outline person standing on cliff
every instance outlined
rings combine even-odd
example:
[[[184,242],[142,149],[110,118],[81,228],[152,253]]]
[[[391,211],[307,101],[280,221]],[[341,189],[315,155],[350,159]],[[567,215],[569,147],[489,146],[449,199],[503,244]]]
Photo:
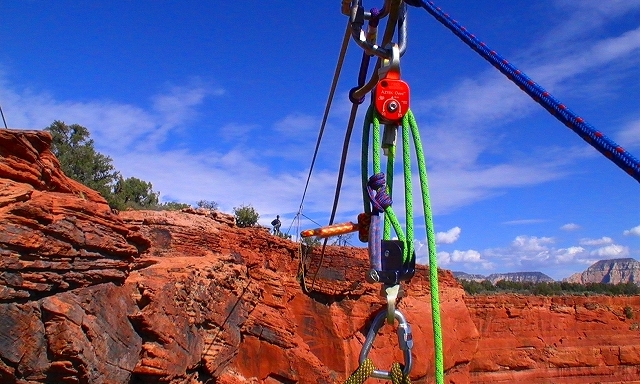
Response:
[[[280,233],[281,222],[279,219],[279,215],[277,215],[275,219],[271,222],[271,224],[273,227],[273,234],[275,235],[279,235]]]

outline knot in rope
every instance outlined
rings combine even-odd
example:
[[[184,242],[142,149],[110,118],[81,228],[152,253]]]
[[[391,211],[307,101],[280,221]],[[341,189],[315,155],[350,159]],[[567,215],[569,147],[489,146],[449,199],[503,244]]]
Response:
[[[384,173],[379,173],[375,174],[370,177],[368,182],[368,186],[377,191],[378,190],[384,187],[386,182]]]
[[[373,211],[379,213],[384,211],[388,207],[392,205],[392,200],[386,191],[385,177],[384,173],[377,173],[370,177],[367,185],[367,189],[370,201],[373,207]]]

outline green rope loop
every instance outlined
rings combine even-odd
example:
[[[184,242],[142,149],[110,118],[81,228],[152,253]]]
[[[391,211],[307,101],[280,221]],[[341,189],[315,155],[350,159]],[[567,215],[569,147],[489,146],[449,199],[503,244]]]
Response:
[[[379,173],[381,169],[380,150],[380,120],[372,104],[368,110],[364,120],[362,145],[361,172],[363,195],[364,209],[365,213],[371,213],[368,194],[366,188],[369,176],[368,167],[369,154],[368,150],[369,144],[369,136],[372,136],[371,144],[372,150],[372,157],[373,173]],[[407,253],[407,242],[413,242],[413,239],[409,240],[406,236],[391,206],[384,209],[384,221],[383,240],[391,239],[389,226],[393,228],[399,241],[403,243],[403,261],[404,263],[411,254]],[[387,190],[391,192],[389,181],[389,175],[385,175],[387,176]],[[389,170],[393,171],[393,162],[390,167],[387,163],[387,173],[389,174]],[[394,178],[391,175],[391,184]],[[392,153],[395,154],[395,148]]]
[[[411,167],[410,144],[410,133],[409,128],[403,124],[402,129],[403,165],[404,175],[405,199],[406,231],[407,241],[405,245],[405,254],[409,256],[403,258],[403,262],[407,262],[407,257],[413,257],[414,238],[413,223],[413,208],[412,204],[413,198],[412,190]]]
[[[388,155],[386,175],[387,191],[386,191],[390,198],[393,198],[392,191],[393,193],[393,180],[395,161],[395,146],[390,146],[388,149]],[[383,235],[382,240],[391,240],[391,235],[390,231],[391,227],[391,222],[388,216],[385,215],[384,220]]]
[[[369,196],[366,187],[369,177],[368,173],[369,151],[368,152],[370,131],[373,118],[373,106],[370,106],[365,116],[363,130],[361,154],[361,179],[363,199],[364,211],[367,214],[371,214],[371,207],[369,203]]]
[[[429,274],[431,297],[434,345],[435,377],[437,384],[442,384],[444,380],[444,370],[442,336],[439,301],[437,263],[433,217],[430,202],[425,160],[418,128],[413,113],[409,109],[402,119],[402,146],[405,194],[406,226],[406,237],[391,207],[385,209],[384,239],[390,239],[390,232],[389,225],[393,227],[399,240],[404,243],[403,263],[407,261],[409,257],[413,257],[414,242],[411,169],[410,142],[412,138],[418,166],[429,257]],[[374,173],[380,172],[380,123],[379,118],[373,106],[370,106],[365,117],[363,132],[361,167],[362,171],[363,197],[365,212],[370,213],[370,206],[366,186],[368,180],[369,146],[371,144],[373,153],[372,158]],[[388,190],[392,192],[393,171],[394,167],[393,160],[396,149],[392,147],[387,165],[387,180],[392,180],[388,185]],[[372,135],[371,143],[368,138]]]
[[[434,343],[435,373],[436,383],[442,384],[444,380],[444,367],[443,356],[442,335],[439,300],[437,262],[437,257],[435,239],[435,235],[432,212],[430,202],[425,160],[418,128],[413,113],[409,109],[402,120],[403,127],[410,127],[412,132],[419,173],[421,190],[423,198],[423,207],[428,246],[429,260],[429,274],[431,297],[432,318]]]

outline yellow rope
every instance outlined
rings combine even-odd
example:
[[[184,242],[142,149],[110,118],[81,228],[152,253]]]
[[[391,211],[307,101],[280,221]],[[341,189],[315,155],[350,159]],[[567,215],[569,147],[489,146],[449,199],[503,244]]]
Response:
[[[345,384],[363,384],[371,375],[374,372],[375,368],[372,361],[367,358],[362,363],[345,382]],[[408,376],[404,376],[401,365],[397,362],[392,364],[391,369],[389,373],[391,377],[391,382],[394,384],[412,384]]]
[[[353,373],[345,382],[345,384],[362,384],[368,379],[375,369],[373,363],[370,359],[366,359]]]
[[[390,369],[391,380],[393,384],[411,384],[409,377],[403,375],[402,369],[399,363],[398,364],[397,362],[392,364],[391,371]]]

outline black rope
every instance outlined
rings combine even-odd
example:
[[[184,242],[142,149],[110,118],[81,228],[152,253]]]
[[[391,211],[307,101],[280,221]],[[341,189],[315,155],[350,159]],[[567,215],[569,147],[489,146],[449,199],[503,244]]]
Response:
[[[0,108],[0,114],[2,117],[2,118],[4,125],[5,129],[8,129],[7,123],[3,112],[2,109],[1,105]]]
[[[303,205],[310,181],[325,128],[339,78],[350,36],[349,30],[351,24],[347,23],[345,34],[341,45],[340,52],[334,73],[330,90],[326,103],[324,112],[315,147],[314,152],[305,185],[298,211],[289,228],[289,231],[293,225],[297,217],[298,218],[302,211]]]

